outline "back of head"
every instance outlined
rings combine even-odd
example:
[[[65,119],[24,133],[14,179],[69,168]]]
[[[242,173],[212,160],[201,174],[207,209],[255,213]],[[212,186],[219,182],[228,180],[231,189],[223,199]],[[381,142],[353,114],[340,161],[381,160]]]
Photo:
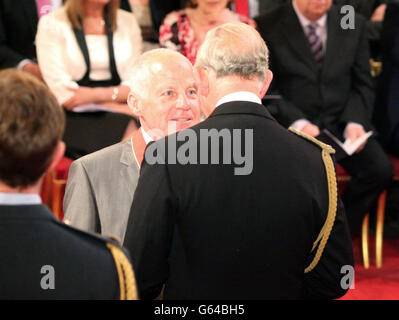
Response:
[[[247,80],[257,78],[261,81],[265,81],[267,71],[269,66],[268,59],[268,48],[259,33],[252,27],[246,24],[238,22],[227,23],[213,29],[208,32],[206,37],[198,52],[195,65],[204,68],[210,68],[215,72],[217,77],[235,75]]]
[[[56,99],[44,84],[32,76],[24,72],[13,69],[0,71],[0,181],[13,188],[23,189],[36,183],[41,177],[49,166],[58,143],[62,139],[65,123],[64,114]]]

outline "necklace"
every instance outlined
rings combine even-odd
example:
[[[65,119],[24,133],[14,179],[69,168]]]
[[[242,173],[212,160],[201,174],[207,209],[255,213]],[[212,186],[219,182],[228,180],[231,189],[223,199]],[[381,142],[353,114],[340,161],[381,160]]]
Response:
[[[86,19],[85,17],[84,24],[85,32],[87,32],[89,34],[103,34],[105,25],[105,21],[102,17],[101,19],[97,18],[91,18],[87,17]]]

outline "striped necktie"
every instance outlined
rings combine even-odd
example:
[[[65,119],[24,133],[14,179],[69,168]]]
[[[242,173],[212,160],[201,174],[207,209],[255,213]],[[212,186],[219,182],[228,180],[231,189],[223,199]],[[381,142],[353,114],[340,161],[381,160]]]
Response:
[[[309,24],[308,27],[308,34],[307,34],[311,48],[311,50],[315,59],[316,65],[320,68],[321,68],[323,61],[324,56],[323,55],[323,44],[321,39],[317,33],[316,30],[318,26],[316,22],[315,24]]]

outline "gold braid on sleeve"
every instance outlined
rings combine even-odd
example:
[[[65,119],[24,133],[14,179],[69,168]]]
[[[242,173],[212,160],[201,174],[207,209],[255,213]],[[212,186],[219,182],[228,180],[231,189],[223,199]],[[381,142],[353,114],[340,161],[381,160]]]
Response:
[[[107,243],[107,246],[111,252],[114,259],[118,275],[119,280],[120,292],[120,300],[136,300],[138,299],[136,283],[134,274],[133,269],[131,264],[125,255],[119,247],[111,243]]]
[[[321,147],[322,151],[322,158],[326,171],[328,185],[329,199],[329,205],[327,217],[325,222],[316,240],[313,244],[311,252],[313,252],[318,245],[316,253],[313,260],[305,270],[304,273],[307,273],[314,269],[318,263],[321,257],[328,239],[330,235],[335,220],[337,208],[337,183],[335,169],[333,161],[330,155],[335,153],[335,150],[330,146],[321,142],[318,140],[294,129],[290,128],[289,130]]]

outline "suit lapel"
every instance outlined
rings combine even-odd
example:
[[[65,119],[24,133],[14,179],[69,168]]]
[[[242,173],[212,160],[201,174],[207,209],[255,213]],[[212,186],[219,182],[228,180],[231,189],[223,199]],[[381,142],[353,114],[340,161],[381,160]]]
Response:
[[[314,72],[318,72],[316,64],[307,38],[305,34],[298,18],[293,8],[291,3],[286,6],[285,14],[282,23],[282,32],[285,37],[287,42],[291,47],[293,52],[295,52],[302,61],[311,68]]]
[[[132,197],[136,186],[139,174],[139,167],[136,161],[135,154],[134,156],[131,139],[128,141],[124,142],[122,146],[122,150],[120,160],[120,172],[119,172],[121,180],[125,185],[126,189],[131,197]]]
[[[327,20],[327,38],[326,49],[322,68],[321,72],[322,78],[329,69],[329,66],[334,65],[337,60],[337,58],[341,53],[335,49],[338,48],[343,48],[343,52],[345,47],[344,43],[345,41],[345,37],[341,37],[342,33],[342,30],[340,26],[339,15],[335,8],[331,8],[328,13]]]

